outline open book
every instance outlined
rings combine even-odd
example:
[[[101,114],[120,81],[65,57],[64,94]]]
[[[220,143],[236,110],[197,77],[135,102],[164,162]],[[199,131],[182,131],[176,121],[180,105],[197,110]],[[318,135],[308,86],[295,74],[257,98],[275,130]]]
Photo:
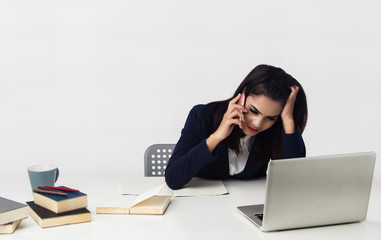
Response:
[[[195,178],[183,188],[178,190],[171,190],[165,183],[164,178],[158,177],[142,177],[138,178],[131,178],[120,181],[119,188],[120,194],[125,195],[138,195],[134,203],[129,207],[97,207],[95,212],[106,214],[164,214],[170,202],[171,198],[175,197],[196,196],[213,196],[227,194],[228,192],[221,180],[207,180],[199,178]]]
[[[139,195],[134,202],[130,207],[96,207],[96,214],[137,214],[156,215],[160,215],[164,214],[171,200],[172,196],[168,195],[166,196],[158,195],[164,186],[164,184],[155,187]]]

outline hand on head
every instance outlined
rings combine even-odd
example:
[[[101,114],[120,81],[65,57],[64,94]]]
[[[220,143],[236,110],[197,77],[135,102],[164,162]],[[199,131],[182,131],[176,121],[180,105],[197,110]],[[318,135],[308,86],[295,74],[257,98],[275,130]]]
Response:
[[[299,92],[299,87],[295,85],[290,87],[291,92],[287,100],[281,113],[281,117],[283,124],[283,126],[285,133],[294,133],[295,131],[295,125],[293,115],[294,107],[297,96],[298,90]]]

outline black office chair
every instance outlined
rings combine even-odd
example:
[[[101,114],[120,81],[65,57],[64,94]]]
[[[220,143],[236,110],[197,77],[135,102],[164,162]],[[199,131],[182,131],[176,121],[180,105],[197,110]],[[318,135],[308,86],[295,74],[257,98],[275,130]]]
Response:
[[[157,177],[164,176],[167,163],[172,154],[175,144],[153,144],[146,149],[144,157],[145,171],[145,176],[153,177]]]

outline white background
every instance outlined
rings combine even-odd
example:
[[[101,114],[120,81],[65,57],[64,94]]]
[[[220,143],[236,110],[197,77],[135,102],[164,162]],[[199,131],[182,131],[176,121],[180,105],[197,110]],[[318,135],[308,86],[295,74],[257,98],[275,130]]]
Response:
[[[143,176],[143,153],[149,145],[156,143],[176,143],[188,112],[193,105],[231,97],[238,85],[254,66],[265,63],[281,67],[302,83],[308,97],[309,119],[304,135],[308,156],[373,150],[381,155],[380,73],[381,37],[379,4],[375,1],[328,0],[324,1],[194,0],[190,1],[172,0],[118,0],[24,0],[0,0],[0,176],[25,176],[28,165],[45,163],[59,165],[61,176],[84,175]],[[376,164],[376,179],[381,181],[381,163]]]

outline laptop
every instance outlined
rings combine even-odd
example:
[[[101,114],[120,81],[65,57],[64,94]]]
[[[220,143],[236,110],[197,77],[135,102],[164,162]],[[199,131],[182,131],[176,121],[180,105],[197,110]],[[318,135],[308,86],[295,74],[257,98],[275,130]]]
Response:
[[[356,222],[362,221],[366,218],[371,188],[376,157],[376,152],[367,152],[363,153],[355,153],[325,156],[287,159],[270,161],[268,167],[268,171],[266,183],[266,188],[265,203],[260,205],[239,206],[238,210],[263,231],[271,231],[310,227]]]

